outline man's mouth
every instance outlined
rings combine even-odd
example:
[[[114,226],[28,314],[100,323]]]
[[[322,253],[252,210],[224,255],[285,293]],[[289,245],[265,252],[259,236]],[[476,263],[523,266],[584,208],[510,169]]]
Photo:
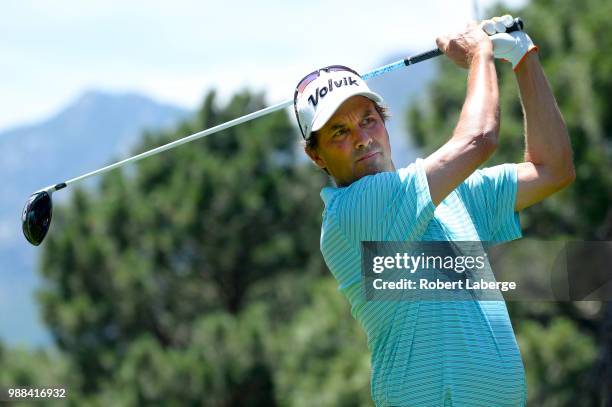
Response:
[[[361,161],[367,160],[380,153],[378,151],[375,151],[368,153],[357,160],[358,162]]]

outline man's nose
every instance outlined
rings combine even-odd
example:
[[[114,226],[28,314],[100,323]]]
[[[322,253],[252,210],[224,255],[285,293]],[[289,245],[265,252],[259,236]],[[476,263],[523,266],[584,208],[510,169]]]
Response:
[[[369,132],[363,129],[359,128],[357,128],[354,132],[355,144],[355,148],[358,149],[362,149],[368,147],[370,143],[371,145],[372,139],[372,138]]]

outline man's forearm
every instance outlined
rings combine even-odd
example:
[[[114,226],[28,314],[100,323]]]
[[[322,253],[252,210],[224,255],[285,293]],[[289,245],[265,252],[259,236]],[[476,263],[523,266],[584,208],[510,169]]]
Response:
[[[492,55],[487,52],[474,56],[469,72],[466,97],[458,123],[453,134],[453,139],[475,139],[482,138],[485,143],[496,145],[499,131],[499,95],[496,71]]]
[[[572,151],[567,129],[548,82],[543,71],[536,52],[530,52],[524,59],[516,72],[525,119],[525,161],[544,167],[553,175],[560,178],[573,177]]]

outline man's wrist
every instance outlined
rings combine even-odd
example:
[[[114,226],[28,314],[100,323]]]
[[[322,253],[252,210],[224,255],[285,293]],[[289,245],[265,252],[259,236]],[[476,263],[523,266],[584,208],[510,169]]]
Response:
[[[530,69],[528,68],[535,65],[539,65],[538,48],[539,47],[535,46],[525,53],[525,54],[517,64],[515,68],[513,69],[516,75],[518,75],[522,72]]]
[[[473,63],[476,61],[483,61],[491,60],[491,62],[494,58],[492,47],[482,47],[480,48],[479,48],[472,54],[470,62]]]

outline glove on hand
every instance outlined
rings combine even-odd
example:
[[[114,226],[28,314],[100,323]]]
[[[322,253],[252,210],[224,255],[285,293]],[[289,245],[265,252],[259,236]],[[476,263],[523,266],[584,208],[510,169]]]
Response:
[[[510,33],[506,33],[506,28],[511,26],[514,20],[509,14],[502,17],[495,17],[489,20],[484,20],[481,24],[482,29],[491,36],[490,38],[493,44],[494,57],[511,62],[514,71],[516,71],[518,67],[528,52],[537,49],[528,35],[522,31],[515,31]]]

